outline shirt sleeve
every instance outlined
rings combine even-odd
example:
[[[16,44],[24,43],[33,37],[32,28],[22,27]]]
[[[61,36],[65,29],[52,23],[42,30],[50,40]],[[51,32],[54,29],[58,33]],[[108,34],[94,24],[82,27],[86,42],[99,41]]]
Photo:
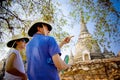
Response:
[[[50,37],[49,41],[48,45],[49,43],[49,53],[51,57],[56,54],[62,55],[61,54],[60,49],[56,41],[53,37]]]

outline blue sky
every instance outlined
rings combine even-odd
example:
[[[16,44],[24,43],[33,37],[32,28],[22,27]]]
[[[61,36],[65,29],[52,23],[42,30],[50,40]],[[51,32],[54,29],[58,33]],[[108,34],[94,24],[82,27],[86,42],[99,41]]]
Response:
[[[71,11],[71,6],[69,4],[69,0],[59,0],[58,2],[62,5],[58,7],[60,7],[60,10],[61,8],[64,15],[65,15],[67,20],[68,20],[68,24],[69,23],[73,22],[73,18],[69,16],[69,12]],[[69,29],[69,26],[67,26],[64,28],[62,28],[70,34],[70,35],[74,35],[75,36],[72,40],[72,42],[76,43],[80,32],[80,24],[79,23],[75,23],[73,26],[73,29]],[[88,22],[86,26],[87,26],[88,30],[93,37],[94,34],[94,29],[95,31],[94,23],[92,22]],[[110,52],[112,50],[115,54],[116,56],[119,51],[120,51],[120,47],[118,44],[118,46],[113,43],[111,45],[111,49],[110,50],[108,49]],[[75,54],[74,50],[75,51],[74,45],[71,43],[67,44],[70,46],[68,49],[65,49],[67,50],[62,52],[64,53],[63,56],[70,53],[72,48],[73,55],[74,54]],[[117,0],[111,0],[112,3],[113,1],[113,6],[114,6],[116,10],[120,12],[120,1],[119,3],[115,1]],[[101,49],[103,49],[102,47]]]
[[[62,49],[62,54],[63,52],[62,57],[63,59],[64,57],[64,56],[68,54],[69,56],[71,52],[74,54],[75,54],[75,45],[78,39],[80,32],[80,23],[74,23],[73,28],[70,28],[70,26],[65,26],[63,29],[63,30],[68,32],[69,34],[75,36],[71,39],[73,40],[68,44],[66,45],[69,45],[69,48],[64,49],[66,50],[63,49],[64,47]],[[71,5],[70,7],[69,3],[70,5],[69,0],[59,0],[59,3],[62,5],[58,7],[62,10],[62,11],[64,15],[65,15],[68,22],[68,24],[75,22],[77,22],[70,16],[69,12],[71,11]],[[94,28],[94,23],[88,23],[87,26],[89,25],[89,27],[87,27],[89,32],[92,34],[93,34]]]
[[[68,44],[66,45],[70,45],[68,46],[70,47],[65,49],[64,47],[62,48],[63,56],[62,56],[63,58],[66,54],[70,54],[72,52],[74,55],[75,53],[75,45],[78,39],[78,37],[80,33],[80,23],[79,23],[72,18],[69,14],[69,13],[72,9],[70,3],[69,5],[69,0],[58,0],[58,1],[61,5],[56,8],[58,8],[62,10],[63,14],[64,14],[66,19],[67,19],[68,24],[69,24],[74,23],[74,24],[73,25],[72,27],[74,28],[72,28],[68,25],[63,28],[63,30],[68,32],[70,35],[74,35],[74,37],[73,37],[71,42]],[[94,23],[92,22],[88,22],[87,25],[88,30],[93,36],[94,34],[94,28],[95,30]],[[114,6],[116,10],[120,12],[120,6],[120,0],[112,0],[110,1],[113,2],[113,6]],[[111,50],[115,52],[115,54],[119,53],[117,52],[120,51],[120,46],[115,46],[117,45],[113,43],[112,45],[111,43]],[[2,56],[3,57],[7,55],[3,55],[1,56],[0,54],[0,60]],[[120,28],[119,26],[119,30],[120,32]],[[9,50],[7,49],[5,48],[5,50]],[[118,1],[119,1],[118,3],[117,1]],[[74,22],[75,22],[76,22],[75,24]]]

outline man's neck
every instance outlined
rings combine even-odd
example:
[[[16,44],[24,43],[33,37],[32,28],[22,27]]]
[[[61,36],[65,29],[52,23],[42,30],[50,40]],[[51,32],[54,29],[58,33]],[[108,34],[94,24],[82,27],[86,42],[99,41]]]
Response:
[[[37,34],[40,34],[45,35],[43,33],[39,32],[37,32]]]

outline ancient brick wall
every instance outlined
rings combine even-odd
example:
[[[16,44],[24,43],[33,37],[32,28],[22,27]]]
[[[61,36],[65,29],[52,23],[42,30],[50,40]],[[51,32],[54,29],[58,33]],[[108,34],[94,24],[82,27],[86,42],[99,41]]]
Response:
[[[79,62],[76,63],[71,66],[72,67],[60,74],[61,80],[120,80],[120,57],[113,57],[115,58],[103,59],[98,59],[89,61]]]

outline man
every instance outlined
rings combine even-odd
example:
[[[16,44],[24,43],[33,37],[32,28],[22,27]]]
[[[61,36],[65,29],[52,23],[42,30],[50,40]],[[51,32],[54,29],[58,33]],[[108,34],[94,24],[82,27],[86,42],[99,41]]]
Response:
[[[63,70],[68,68],[70,66],[66,64],[60,57],[61,54],[60,49],[58,45],[53,37],[48,36],[49,33],[52,29],[51,25],[43,22],[38,22],[36,23],[29,29],[28,34],[30,37],[34,37],[29,42],[27,45],[26,49],[28,66],[27,71],[28,76],[29,80],[59,80],[58,70]],[[71,38],[72,37],[68,37],[66,38],[65,38],[63,42],[60,45],[60,47],[64,46],[62,45],[69,42]]]
[[[27,77],[25,73],[24,66],[22,59],[20,55],[20,53],[24,48],[25,50],[25,47],[26,43],[30,40],[28,38],[24,37],[21,36],[21,35],[18,35],[14,36],[12,40],[10,40],[7,44],[7,46],[11,48],[9,52],[9,54],[6,62],[5,69],[5,80],[27,80]]]

